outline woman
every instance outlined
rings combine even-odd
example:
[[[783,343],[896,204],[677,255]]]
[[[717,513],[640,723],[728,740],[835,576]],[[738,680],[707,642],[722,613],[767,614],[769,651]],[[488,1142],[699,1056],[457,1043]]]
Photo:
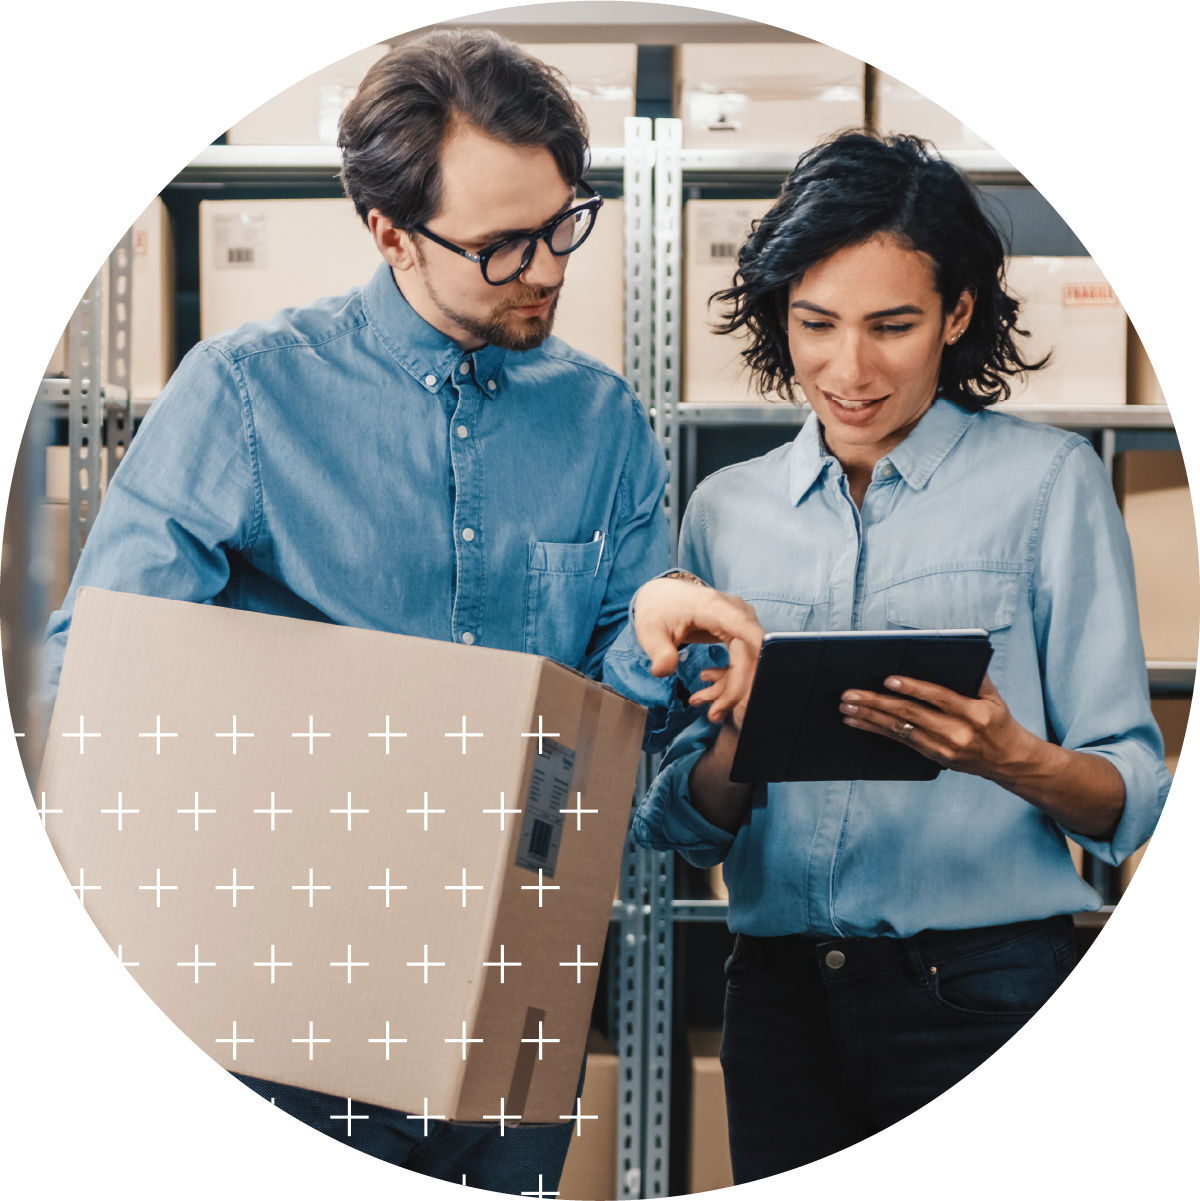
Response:
[[[736,948],[728,962],[723,1054],[734,1178],[741,1183],[806,1163],[853,1143],[908,1114],[969,1073],[1028,1019],[1074,966],[1072,913],[1100,903],[1072,866],[1066,835],[1108,864],[1121,861],[1150,835],[1169,786],[1160,736],[1151,718],[1127,537],[1102,465],[1084,438],[989,410],[1009,394],[1008,376],[1043,365],[1024,362],[1016,344],[1018,303],[1004,291],[1004,249],[965,178],[913,138],[846,134],[805,154],[741,250],[723,332],[750,331],[744,357],[762,391],[802,392],[813,412],[792,444],[710,476],[695,492],[682,523],[680,563],[704,582],[750,602],[766,630],[985,627],[995,651],[979,698],[965,697],[918,680],[889,677],[886,693],[846,692],[840,706],[846,724],[906,743],[945,769],[933,782],[840,781],[746,786],[729,781],[740,706],[717,727],[702,716],[674,741],[634,821],[638,840],[707,867],[723,860]],[[638,592],[636,621],[650,620],[682,585],[663,580]],[[717,670],[692,702],[732,706]]]

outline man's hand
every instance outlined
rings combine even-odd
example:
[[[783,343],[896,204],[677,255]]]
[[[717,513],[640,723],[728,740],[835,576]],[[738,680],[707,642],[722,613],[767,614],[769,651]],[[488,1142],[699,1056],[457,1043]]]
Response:
[[[688,580],[661,578],[649,581],[637,593],[634,606],[634,631],[642,648],[650,658],[652,675],[664,677],[678,668],[678,647],[688,643],[725,643],[729,653],[729,666],[714,680],[712,672],[702,673],[709,687],[693,695],[691,704],[710,704],[709,719],[717,723],[738,706],[743,708],[752,684],[764,632],[751,606],[740,598]]]

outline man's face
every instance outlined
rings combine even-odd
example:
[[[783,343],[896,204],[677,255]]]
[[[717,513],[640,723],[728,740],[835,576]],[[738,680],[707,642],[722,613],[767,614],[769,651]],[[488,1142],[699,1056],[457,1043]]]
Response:
[[[415,232],[407,266],[395,270],[398,284],[409,303],[427,321],[468,350],[486,343],[520,351],[539,345],[550,333],[568,258],[553,256],[543,240],[538,242],[530,265],[517,279],[497,287],[486,282],[477,264]],[[439,210],[426,224],[429,231],[473,253],[506,236],[539,228],[574,202],[574,190],[563,178],[548,149],[512,146],[482,134],[472,126],[460,124],[447,138],[441,152],[442,202]]]

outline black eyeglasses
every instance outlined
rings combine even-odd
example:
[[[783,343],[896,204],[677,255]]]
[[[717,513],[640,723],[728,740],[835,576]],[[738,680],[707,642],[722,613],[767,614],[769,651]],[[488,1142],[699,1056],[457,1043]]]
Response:
[[[538,229],[501,239],[476,252],[469,251],[433,233],[423,225],[414,226],[416,231],[432,241],[478,264],[486,282],[498,286],[512,281],[522,274],[531,263],[539,240],[544,240],[553,255],[563,257],[578,249],[590,233],[603,200],[599,193],[584,181],[580,182],[591,194],[585,201],[560,214]]]

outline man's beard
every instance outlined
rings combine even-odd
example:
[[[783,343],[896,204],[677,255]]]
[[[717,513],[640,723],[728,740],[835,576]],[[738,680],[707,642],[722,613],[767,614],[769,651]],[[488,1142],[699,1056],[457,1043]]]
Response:
[[[429,287],[429,295],[442,313],[472,337],[507,350],[521,351],[538,347],[551,333],[561,289],[525,288],[496,305],[483,320],[456,311],[448,305]],[[534,318],[519,317],[512,312],[514,308],[535,306],[543,302],[549,297],[553,297],[545,316]]]

